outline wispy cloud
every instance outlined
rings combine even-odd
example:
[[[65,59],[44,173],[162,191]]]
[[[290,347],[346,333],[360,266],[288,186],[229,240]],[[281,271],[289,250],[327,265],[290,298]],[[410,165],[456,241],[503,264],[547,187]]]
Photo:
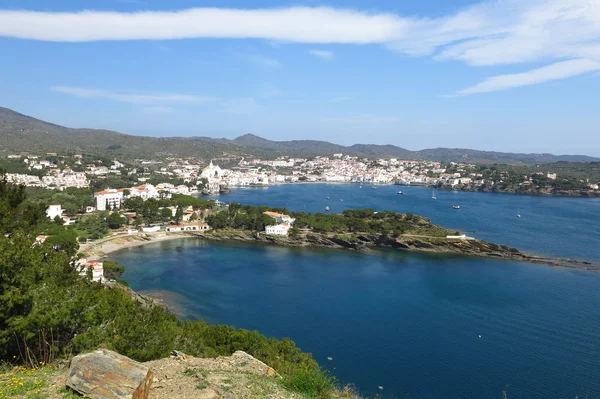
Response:
[[[380,44],[406,55],[417,57],[431,57],[439,61],[459,61],[472,66],[489,66],[512,65],[536,62],[547,66],[536,70],[512,75],[511,84],[497,84],[508,80],[507,75],[492,77],[472,87],[487,87],[486,92],[550,81],[534,77],[548,73],[564,78],[595,69],[589,65],[600,61],[600,0],[503,0],[482,2],[449,14],[433,18],[408,17],[392,13],[379,13],[328,7],[298,7],[258,9],[197,8],[178,11],[110,12],[91,11],[69,12],[45,12],[0,10],[0,36],[45,41],[78,42],[109,40],[159,40],[193,38],[216,38],[263,39],[268,41],[322,44],[336,43],[347,44]],[[277,60],[257,56],[252,62],[261,68],[272,69],[282,66]],[[472,94],[484,91],[467,88],[456,93]]]
[[[306,52],[309,54],[315,56],[324,60],[330,60],[334,58],[334,54],[330,51],[322,50],[311,49]]]
[[[240,56],[247,62],[253,66],[258,69],[267,71],[274,70],[281,68],[282,64],[276,59],[260,55],[254,54],[241,54]]]
[[[142,93],[127,91],[113,91],[78,87],[62,86],[54,86],[50,88],[54,91],[70,95],[81,98],[97,98],[136,104],[165,103],[204,103],[214,101],[214,98],[209,97],[181,94],[153,93]]]
[[[478,84],[468,88],[459,91],[458,94],[462,95],[504,90],[517,87],[532,85],[549,81],[563,79],[589,72],[600,70],[600,62],[596,62],[583,59],[577,59],[560,62],[523,73],[509,74],[489,78]]]
[[[353,99],[353,97],[347,96],[339,96],[337,97],[332,98],[327,102],[334,103],[338,103],[348,101]]]

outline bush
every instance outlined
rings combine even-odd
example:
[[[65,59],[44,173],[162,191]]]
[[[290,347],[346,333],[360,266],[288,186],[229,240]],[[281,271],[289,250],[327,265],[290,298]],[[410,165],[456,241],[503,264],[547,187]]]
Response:
[[[336,379],[327,372],[322,370],[319,368],[313,368],[311,369],[305,369],[297,370],[295,373],[285,376],[282,381],[283,386],[287,389],[298,393],[308,398],[315,399],[321,399],[330,398],[335,390],[336,386]]]

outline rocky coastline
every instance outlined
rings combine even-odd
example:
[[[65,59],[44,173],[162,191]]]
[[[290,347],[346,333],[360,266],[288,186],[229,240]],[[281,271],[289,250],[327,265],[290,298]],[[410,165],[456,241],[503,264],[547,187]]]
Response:
[[[505,245],[496,244],[472,238],[455,238],[409,235],[401,235],[395,238],[378,236],[371,234],[344,234],[320,233],[309,231],[301,231],[298,235],[293,237],[268,235],[244,230],[211,230],[204,232],[169,233],[148,233],[131,236],[117,236],[105,239],[101,243],[88,245],[81,251],[87,256],[97,258],[105,258],[111,253],[124,249],[161,241],[191,237],[217,241],[232,241],[261,243],[294,247],[316,247],[363,252],[368,252],[381,248],[394,249],[413,253],[436,254],[485,258],[525,262],[549,266],[570,268],[583,270],[600,271],[600,265],[589,261],[565,258],[556,258],[529,254]]]
[[[190,233],[191,236],[197,237],[209,240],[225,240],[249,242],[258,242],[295,247],[318,247],[365,252],[380,248],[390,248],[415,253],[424,253],[475,257],[514,261],[519,261],[557,267],[562,267],[586,270],[600,271],[600,264],[595,264],[589,261],[564,258],[556,258],[529,254],[509,246],[491,243],[473,238],[466,239],[409,235],[402,235],[395,238],[376,236],[368,234],[341,234],[306,232],[302,233],[295,237],[275,236],[239,230],[219,230],[206,232]]]

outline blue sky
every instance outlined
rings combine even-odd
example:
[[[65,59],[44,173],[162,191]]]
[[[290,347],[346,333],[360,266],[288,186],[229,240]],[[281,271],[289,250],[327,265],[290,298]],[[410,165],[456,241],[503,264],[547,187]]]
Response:
[[[343,144],[366,143],[393,144],[412,149],[439,147],[458,147],[500,151],[572,153],[600,156],[600,0],[503,0],[480,2],[462,0],[350,1],[285,3],[273,1],[153,1],[139,0],[73,1],[0,0],[0,105],[49,121],[68,126],[106,128],[139,135],[235,137],[249,132],[274,140],[321,139]]]

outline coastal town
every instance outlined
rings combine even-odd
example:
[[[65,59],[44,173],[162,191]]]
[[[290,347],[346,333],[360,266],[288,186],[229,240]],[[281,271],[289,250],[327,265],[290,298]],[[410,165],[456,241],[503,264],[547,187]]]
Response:
[[[145,186],[139,196],[147,198],[157,198],[161,195],[176,194],[194,195],[223,193],[236,187],[263,186],[282,184],[327,182],[332,183],[423,185],[442,188],[478,191],[503,191],[509,184],[514,191],[525,191],[535,187],[542,188],[563,181],[561,185],[568,189],[593,192],[599,190],[600,178],[596,182],[595,177],[568,181],[554,171],[538,165],[536,170],[529,173],[521,173],[513,168],[494,165],[479,165],[470,163],[442,162],[388,158],[367,159],[339,153],[311,158],[280,157],[273,160],[255,159],[224,160],[229,166],[224,167],[211,160],[207,163],[199,160],[180,158],[167,158],[163,160],[137,160],[126,162],[115,159],[104,160],[77,154],[66,156],[50,153],[43,155],[11,154],[7,160],[23,164],[20,173],[7,173],[8,181],[26,186],[60,190],[71,187],[86,188],[93,182],[106,182],[109,186],[115,179],[118,187],[106,187],[106,200],[113,201],[122,194],[110,190],[120,189],[139,190],[120,184],[126,179],[141,186],[150,181],[156,182],[152,188]]]

